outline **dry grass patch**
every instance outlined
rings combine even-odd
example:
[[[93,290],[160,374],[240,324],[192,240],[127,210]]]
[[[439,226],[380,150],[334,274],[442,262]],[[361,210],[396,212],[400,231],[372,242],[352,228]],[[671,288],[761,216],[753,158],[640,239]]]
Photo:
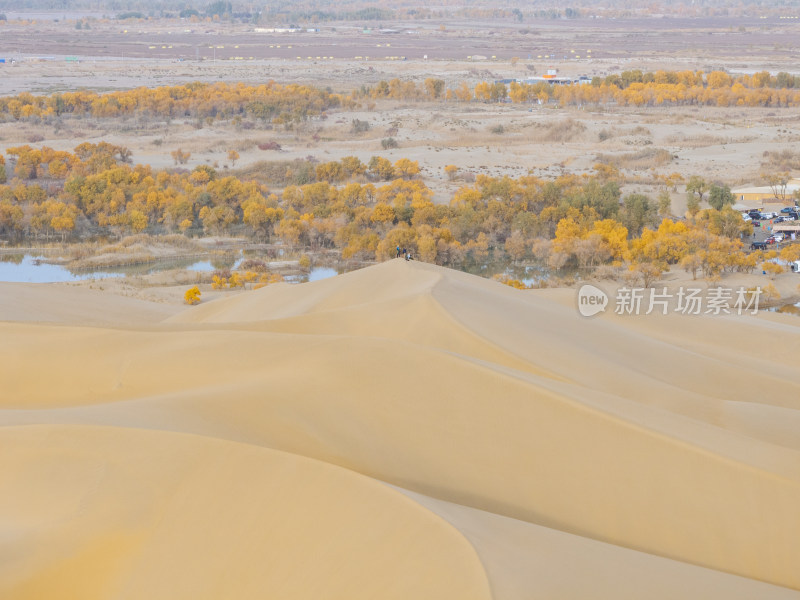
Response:
[[[91,269],[141,264],[164,258],[174,258],[192,255],[200,255],[205,253],[204,248],[191,239],[179,234],[153,236],[146,234],[140,234],[125,237],[115,244],[99,245],[82,244],[74,248],[71,254],[69,265],[71,269]]]
[[[619,155],[614,155],[600,154],[596,157],[597,162],[614,166],[619,169],[636,170],[646,170],[657,167],[660,167],[670,163],[673,159],[672,153],[664,149],[658,148],[648,148],[641,151]]]
[[[800,152],[795,151],[788,149],[773,151],[763,151],[762,160],[761,164],[762,168],[780,171],[793,172],[800,170]]]
[[[582,136],[586,132],[587,128],[583,123],[570,118],[555,123],[545,124],[536,124],[532,137],[537,141],[544,142],[567,142],[574,141]]]
[[[719,136],[710,135],[706,134],[694,136],[688,136],[684,134],[676,134],[666,138],[665,143],[672,145],[678,145],[687,148],[699,148],[730,143],[730,139]]]

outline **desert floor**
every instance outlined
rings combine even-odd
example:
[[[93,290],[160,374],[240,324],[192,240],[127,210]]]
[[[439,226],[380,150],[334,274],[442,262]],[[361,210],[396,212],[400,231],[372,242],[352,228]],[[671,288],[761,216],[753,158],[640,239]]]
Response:
[[[451,22],[440,26],[396,24],[398,33],[365,32],[351,24],[334,24],[314,33],[257,33],[251,25],[97,22],[91,30],[75,31],[71,21],[5,25],[1,53],[18,62],[0,65],[0,94],[43,93],[80,89],[107,90],[202,81],[303,83],[330,87],[344,93],[384,80],[442,78],[448,87],[514,77],[524,78],[554,68],[562,75],[603,76],[631,69],[658,70],[794,71],[798,58],[793,42],[800,29],[800,21],[776,19],[671,19],[544,21],[528,24]],[[618,159],[627,180],[625,191],[655,192],[653,174],[699,175],[732,186],[762,184],[762,173],[775,170],[764,152],[794,151],[799,138],[798,109],[767,107],[566,107],[501,104],[429,102],[364,102],[360,110],[333,112],[326,120],[312,119],[290,131],[259,127],[242,131],[228,123],[202,124],[178,118],[167,123],[136,119],[126,121],[64,120],[57,125],[0,123],[0,150],[31,141],[68,151],[83,141],[108,141],[130,147],[134,161],[161,167],[174,166],[169,152],[178,148],[192,153],[186,168],[208,163],[222,170],[246,167],[258,162],[312,157],[323,162],[354,154],[366,162],[372,155],[419,160],[423,176],[441,202],[447,201],[462,181],[449,182],[442,168],[455,163],[464,173],[520,176],[528,173],[544,177],[588,172],[598,160]],[[680,187],[673,194],[673,210],[680,215],[685,209],[685,195]],[[353,119],[369,122],[369,132],[352,134]],[[380,140],[392,136],[400,143],[397,149],[383,151]],[[258,144],[277,141],[282,150],[258,150]],[[242,156],[234,166],[226,157],[232,148]],[[64,56],[76,56],[81,62],[64,62]],[[657,150],[668,151],[655,159]]]

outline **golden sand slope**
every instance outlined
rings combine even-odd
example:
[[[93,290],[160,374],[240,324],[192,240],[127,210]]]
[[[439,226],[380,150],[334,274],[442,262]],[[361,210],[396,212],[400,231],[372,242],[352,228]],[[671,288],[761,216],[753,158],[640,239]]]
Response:
[[[69,284],[40,284],[0,282],[0,321],[6,321],[95,324],[138,324],[161,321],[176,312],[176,307],[120,296],[108,298],[110,294],[97,290],[73,287]]]
[[[797,318],[653,316],[581,318],[569,292],[523,292],[461,273],[399,260],[311,284],[274,286],[190,308],[158,325],[113,327],[18,323],[0,323],[0,372],[7,391],[0,399],[2,464],[0,486],[0,598],[42,597],[59,586],[82,598],[286,597],[705,598],[800,598],[800,371],[795,364],[800,341]],[[103,576],[82,575],[99,563]]]

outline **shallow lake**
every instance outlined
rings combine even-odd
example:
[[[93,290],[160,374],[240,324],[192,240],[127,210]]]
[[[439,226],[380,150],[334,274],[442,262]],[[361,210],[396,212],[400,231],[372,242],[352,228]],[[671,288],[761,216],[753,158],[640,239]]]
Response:
[[[796,303],[794,304],[787,304],[777,307],[772,307],[765,310],[771,312],[775,312],[795,315],[800,317],[800,303]]]
[[[71,271],[66,266],[43,263],[44,257],[25,254],[0,254],[0,281],[9,282],[44,283],[64,282],[127,276],[145,275],[171,269],[184,269],[197,272],[210,272],[218,268],[209,260],[186,259],[182,260],[164,260],[146,264],[126,267]],[[287,277],[287,281],[298,282],[313,281],[327,278],[338,274],[337,270],[329,267],[315,267],[307,274]],[[244,258],[239,258],[229,267],[235,269]]]

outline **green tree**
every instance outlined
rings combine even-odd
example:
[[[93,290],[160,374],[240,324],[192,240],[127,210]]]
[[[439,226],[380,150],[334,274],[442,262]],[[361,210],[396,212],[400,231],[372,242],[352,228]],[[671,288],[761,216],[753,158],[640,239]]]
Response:
[[[645,226],[651,226],[655,223],[656,217],[656,211],[655,207],[650,201],[648,197],[642,194],[633,193],[625,196],[623,200],[624,206],[624,223],[630,233],[637,237],[641,234],[642,230]]]
[[[432,99],[438,99],[441,97],[445,87],[445,83],[443,79],[427,78],[424,82],[424,84],[428,97]]]
[[[710,186],[708,200],[709,205],[719,211],[726,205],[731,205],[735,202],[735,198],[728,185],[720,185],[714,184]]]
[[[658,215],[666,217],[671,214],[671,199],[669,194],[666,190],[662,190],[659,194],[658,199]]]
[[[695,195],[690,195],[687,199],[687,210],[692,218],[696,216],[700,209],[700,202],[699,198]]]
[[[709,190],[709,184],[703,178],[697,175],[692,175],[686,185],[687,194],[697,195],[698,204],[702,202],[704,194]]]

